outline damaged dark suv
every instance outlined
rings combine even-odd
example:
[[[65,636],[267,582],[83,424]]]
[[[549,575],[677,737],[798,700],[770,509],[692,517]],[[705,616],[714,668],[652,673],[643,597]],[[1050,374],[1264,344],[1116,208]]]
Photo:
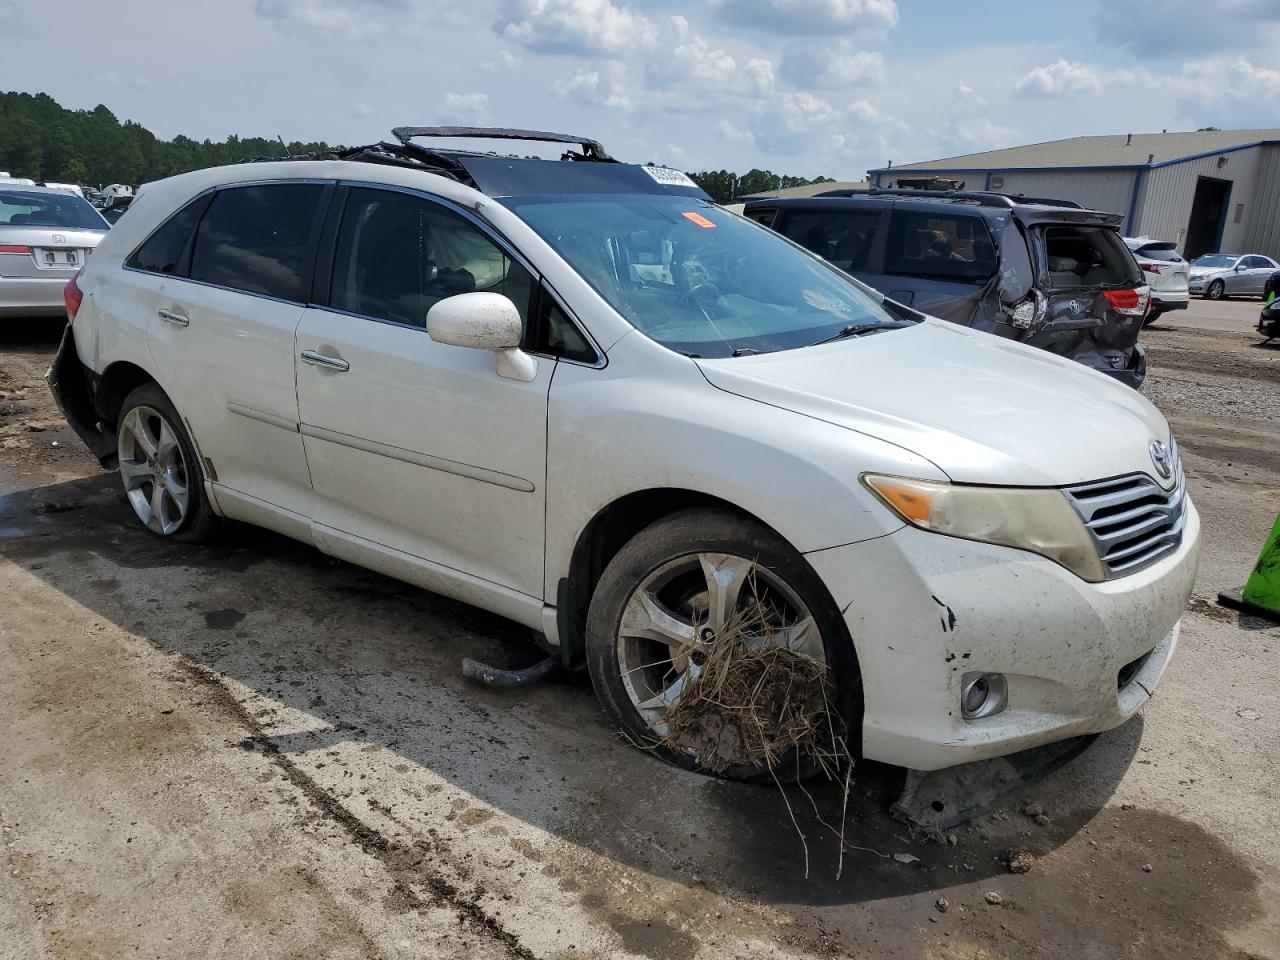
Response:
[[[873,189],[833,191],[810,198],[764,200],[747,203],[744,215],[777,231],[898,302],[926,314],[1032,345],[1077,361],[1137,389],[1146,377],[1146,354],[1137,341],[1149,304],[1150,290],[1121,237],[1122,215],[1082,209],[1069,203],[978,192]]]

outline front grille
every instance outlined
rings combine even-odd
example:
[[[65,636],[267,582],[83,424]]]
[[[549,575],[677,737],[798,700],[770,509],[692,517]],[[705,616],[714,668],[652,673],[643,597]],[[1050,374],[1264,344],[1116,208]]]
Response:
[[[1064,492],[1083,520],[1093,539],[1109,578],[1127,575],[1151,564],[1176,550],[1181,542],[1185,519],[1186,494],[1184,470],[1178,458],[1173,489],[1166,490],[1147,474],[1139,473],[1065,488]]]

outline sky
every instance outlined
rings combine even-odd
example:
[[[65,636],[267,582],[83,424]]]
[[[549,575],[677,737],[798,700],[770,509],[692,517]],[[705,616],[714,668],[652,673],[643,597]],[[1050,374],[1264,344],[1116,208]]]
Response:
[[[664,163],[686,170],[763,168],[797,176],[859,180],[867,169],[1078,135],[1280,125],[1280,0],[965,1],[932,0],[296,0],[61,0],[56,4],[0,0],[0,89],[47,93],[69,108],[91,108],[100,103],[165,137],[222,138],[230,134],[355,144],[387,138],[393,125],[457,124],[535,128],[592,137],[621,160]]]

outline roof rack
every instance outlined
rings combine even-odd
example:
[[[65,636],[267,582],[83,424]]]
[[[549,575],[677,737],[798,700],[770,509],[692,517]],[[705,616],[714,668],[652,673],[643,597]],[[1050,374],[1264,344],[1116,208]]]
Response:
[[[1032,197],[985,191],[940,190],[908,188],[871,188],[850,188],[828,191],[816,195],[817,197],[832,198],[864,195],[875,196],[892,196],[910,198],[916,197],[961,200],[994,204],[1013,207],[1019,204],[1031,204],[1083,209],[1082,205],[1076,202],[1067,200]]]
[[[504,139],[575,144],[582,148],[582,153],[566,152],[561,159],[606,162],[616,162],[607,153],[599,142],[588,138],[565,134],[506,128],[462,127],[415,127],[402,126],[393,128],[392,134],[405,146],[409,146],[412,139],[425,137],[439,138]]]

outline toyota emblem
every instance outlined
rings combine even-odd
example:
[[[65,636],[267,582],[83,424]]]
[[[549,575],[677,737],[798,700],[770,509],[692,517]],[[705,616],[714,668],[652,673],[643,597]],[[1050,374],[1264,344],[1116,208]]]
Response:
[[[1162,441],[1154,440],[1150,445],[1150,453],[1153,464],[1161,477],[1167,480],[1173,476],[1173,468],[1172,459],[1168,448]]]

